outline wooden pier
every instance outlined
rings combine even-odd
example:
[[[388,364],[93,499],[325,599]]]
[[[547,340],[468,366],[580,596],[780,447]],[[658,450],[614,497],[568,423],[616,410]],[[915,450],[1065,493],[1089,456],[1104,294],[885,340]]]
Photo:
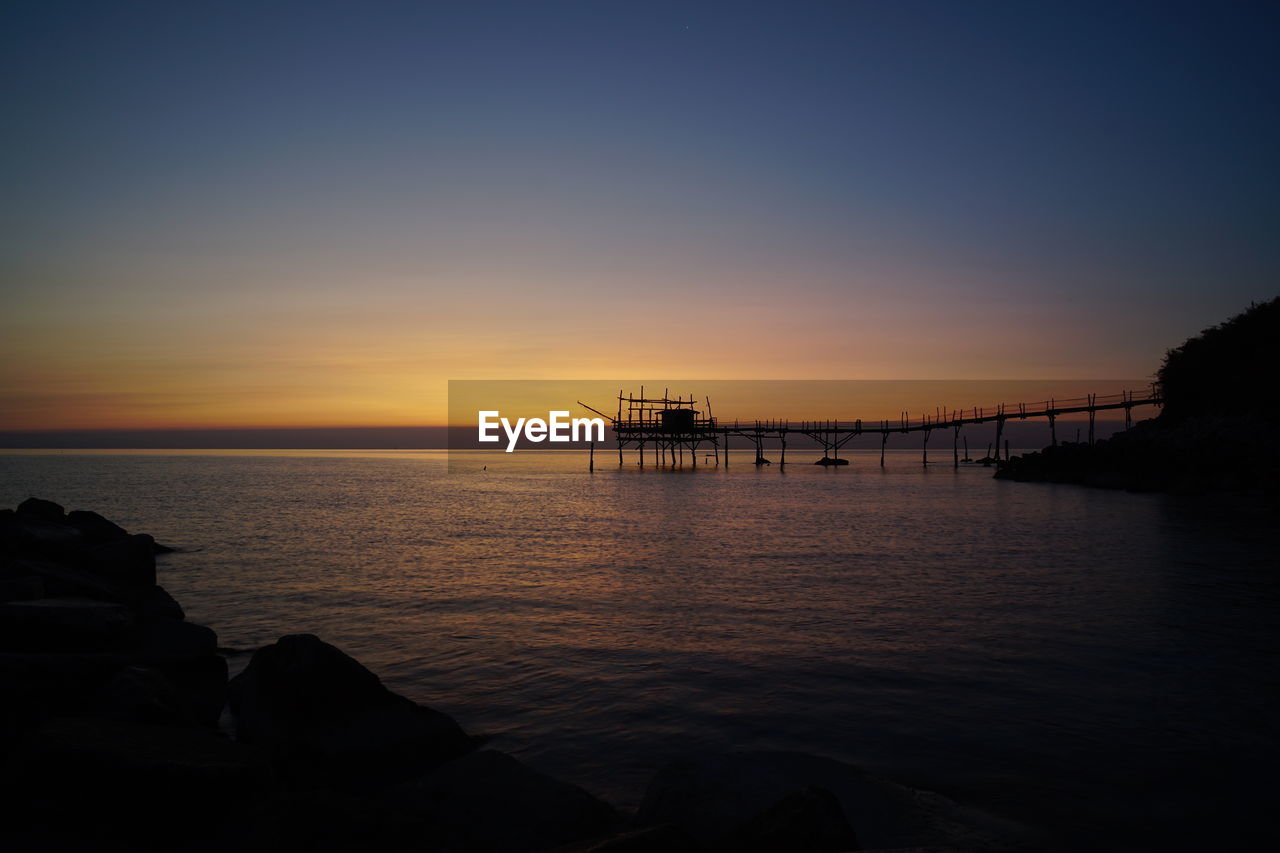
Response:
[[[1098,412],[1123,410],[1126,430],[1132,425],[1132,412],[1135,407],[1163,405],[1159,390],[1154,384],[1145,391],[1126,391],[1111,395],[956,409],[937,408],[933,414],[924,413],[914,418],[903,412],[899,419],[803,421],[778,420],[720,421],[712,415],[710,399],[672,398],[665,389],[661,397],[646,397],[642,386],[639,396],[619,392],[616,415],[608,415],[579,401],[579,405],[609,420],[617,445],[619,466],[625,465],[626,450],[633,449],[638,465],[683,466],[687,452],[692,466],[697,467],[699,451],[716,464],[729,465],[729,439],[742,438],[755,450],[754,465],[773,464],[764,454],[767,445],[780,451],[779,465],[786,463],[788,437],[804,436],[822,447],[823,455],[815,464],[845,465],[838,452],[852,439],[866,435],[881,436],[880,466],[884,466],[885,448],[890,434],[922,433],[922,463],[928,464],[929,437],[937,430],[952,430],[954,467],[960,466],[960,430],[967,425],[995,424],[994,442],[983,463],[999,461],[1006,422],[1045,417],[1050,429],[1050,445],[1057,446],[1057,419],[1063,415],[1088,414],[1088,444],[1095,442],[1095,420]],[[1009,460],[1008,440],[1003,443],[1004,460]],[[594,469],[594,443],[590,462]]]

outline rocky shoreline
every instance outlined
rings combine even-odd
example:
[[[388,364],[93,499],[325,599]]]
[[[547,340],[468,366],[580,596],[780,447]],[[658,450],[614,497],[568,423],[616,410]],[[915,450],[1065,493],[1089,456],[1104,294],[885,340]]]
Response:
[[[1221,492],[1255,493],[1274,506],[1280,499],[1280,448],[1275,445],[1272,425],[1260,418],[1250,417],[1205,416],[1172,422],[1162,417],[1139,422],[1131,429],[1092,444],[1066,443],[999,462],[995,478],[1026,482],[1056,482],[1144,492],[1163,492],[1188,495]]]
[[[1025,832],[934,795],[896,785],[839,762],[797,754],[766,753],[698,756],[667,766],[655,776],[636,815],[624,815],[580,787],[546,776],[469,735],[450,717],[394,693],[360,663],[311,634],[288,635],[254,652],[246,669],[232,680],[213,630],[187,621],[181,606],[156,583],[156,556],[171,551],[145,534],[131,534],[95,512],[73,511],[34,497],[0,513],[0,689],[3,701],[0,843],[8,850],[240,850],[609,851],[838,851],[862,849],[1009,850],[1025,846]]]

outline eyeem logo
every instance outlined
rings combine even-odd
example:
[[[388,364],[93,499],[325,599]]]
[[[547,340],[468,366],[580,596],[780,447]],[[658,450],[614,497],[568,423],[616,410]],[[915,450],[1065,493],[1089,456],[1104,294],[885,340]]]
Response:
[[[539,418],[518,418],[514,425],[497,410],[480,410],[478,414],[478,441],[488,443],[499,443],[503,437],[496,432],[500,429],[506,434],[507,442],[506,452],[513,452],[521,435],[528,441],[536,443],[546,440],[551,442],[592,441],[604,441],[605,423],[603,418],[569,418],[570,412],[566,410],[549,411],[547,420]]]

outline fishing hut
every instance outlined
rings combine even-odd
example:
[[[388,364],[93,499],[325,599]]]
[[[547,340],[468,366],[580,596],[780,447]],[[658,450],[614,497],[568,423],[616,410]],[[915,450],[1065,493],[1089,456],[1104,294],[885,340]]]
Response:
[[[693,395],[671,397],[667,388],[661,396],[647,396],[642,385],[639,395],[619,391],[616,415],[610,416],[580,402],[586,408],[609,419],[618,445],[619,465],[623,465],[625,450],[630,449],[637,451],[638,465],[643,468],[650,458],[654,466],[684,465],[686,452],[693,466],[697,465],[699,450],[710,450],[719,464],[725,436],[710,413],[710,402],[708,398],[700,404]]]

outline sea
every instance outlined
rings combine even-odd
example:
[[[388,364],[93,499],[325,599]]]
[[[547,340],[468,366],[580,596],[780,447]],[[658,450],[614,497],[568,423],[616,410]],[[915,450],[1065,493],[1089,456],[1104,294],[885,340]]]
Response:
[[[1229,849],[1270,828],[1280,754],[1280,533],[1274,515],[1244,496],[1174,496],[1000,481],[981,465],[923,464],[919,452],[851,452],[851,465],[830,469],[799,461],[756,467],[746,451],[724,465],[658,469],[597,452],[593,471],[583,452],[273,451],[15,451],[0,453],[0,507],[34,495],[98,513],[179,549],[159,559],[159,577],[193,620],[214,628],[235,672],[257,648],[286,634],[310,632],[338,646],[379,674],[390,688],[455,717],[468,730],[544,772],[577,783],[623,809],[635,808],[655,771],[672,760],[704,751],[783,750],[834,758],[1030,828],[1067,849]]]

